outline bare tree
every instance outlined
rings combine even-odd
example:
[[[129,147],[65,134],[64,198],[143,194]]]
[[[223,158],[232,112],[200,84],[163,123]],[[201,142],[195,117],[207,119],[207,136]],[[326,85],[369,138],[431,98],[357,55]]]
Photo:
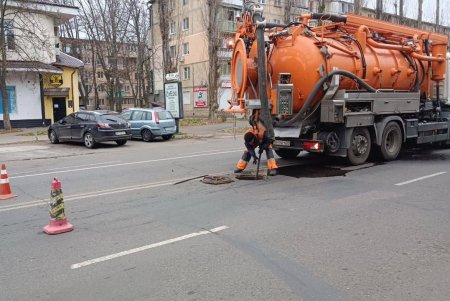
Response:
[[[222,9],[222,0],[206,0],[206,5],[205,10],[207,11],[203,13],[203,18],[207,34],[208,52],[208,61],[209,65],[208,80],[208,107],[209,111],[208,116],[211,119],[215,120],[218,107],[218,93],[220,72],[219,57],[218,57],[220,46],[223,44],[224,38],[221,34],[220,25],[220,21]]]
[[[289,24],[291,20],[291,12],[293,5],[293,1],[291,0],[286,0],[284,8],[284,20],[285,24]]]
[[[127,45],[128,39],[130,20],[131,16],[124,2],[119,0],[110,0],[106,3],[100,0],[89,1],[85,2],[80,0],[79,4],[81,8],[87,35],[93,41],[95,48],[96,61],[100,64],[106,79],[109,108],[112,110],[121,110],[122,106],[122,90],[123,82],[121,82],[121,76],[122,72],[119,69],[119,59],[123,63],[123,58],[128,56],[130,49]]]
[[[417,21],[418,28],[422,28],[423,11],[423,0],[418,0],[418,23]]]
[[[376,17],[378,19],[382,19],[383,15],[383,0],[376,0],[376,9],[375,7]]]
[[[8,56],[12,56],[15,60],[32,62],[44,59],[51,59],[54,47],[54,42],[49,36],[45,27],[39,19],[39,13],[32,12],[40,7],[36,2],[0,0],[0,87],[2,99],[3,123],[3,127],[8,130],[12,128],[10,119],[6,81],[7,73]]]
[[[149,105],[148,100],[149,102],[148,92],[149,88],[147,84],[150,71],[148,68],[150,64],[146,64],[152,54],[149,51],[148,46],[148,39],[149,23],[145,21],[149,19],[148,11],[141,5],[139,0],[128,0],[127,5],[131,15],[131,23],[130,36],[137,47],[137,61],[135,66],[134,73],[136,76],[136,87],[132,84],[131,73],[133,72],[128,72],[128,80],[130,84],[132,93],[135,99],[141,107]]]
[[[435,30],[438,31],[439,31],[440,27],[440,0],[436,0],[436,5],[435,22]]]

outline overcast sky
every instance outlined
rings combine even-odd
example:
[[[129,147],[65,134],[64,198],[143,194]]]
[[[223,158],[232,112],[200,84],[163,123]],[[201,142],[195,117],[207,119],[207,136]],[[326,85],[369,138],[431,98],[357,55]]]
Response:
[[[423,21],[435,23],[436,0],[423,0]],[[440,17],[442,25],[450,26],[450,0],[440,0]],[[404,0],[404,12],[407,17],[414,19],[418,18],[418,0]],[[396,13],[395,4],[400,2],[398,0],[383,0],[383,11],[395,14]],[[367,7],[371,8],[375,8],[376,4],[376,0],[361,0],[363,4],[366,1]]]

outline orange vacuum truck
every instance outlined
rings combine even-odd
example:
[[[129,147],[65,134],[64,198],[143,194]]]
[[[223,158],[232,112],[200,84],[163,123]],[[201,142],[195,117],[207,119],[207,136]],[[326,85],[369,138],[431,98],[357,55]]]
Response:
[[[244,113],[251,110],[252,115],[259,116],[268,128],[276,153],[282,158],[295,158],[302,150],[310,152],[321,152],[331,156],[347,157],[351,164],[357,165],[365,163],[371,151],[378,151],[385,160],[395,160],[405,143],[422,144],[445,144],[449,141],[450,115],[450,105],[447,105],[448,92],[444,92],[446,85],[448,36],[355,15],[340,15],[317,13],[302,15],[297,22],[292,22],[286,25],[269,23],[263,18],[263,7],[253,3],[244,3],[244,8],[234,40],[231,67],[232,95],[228,112]]]

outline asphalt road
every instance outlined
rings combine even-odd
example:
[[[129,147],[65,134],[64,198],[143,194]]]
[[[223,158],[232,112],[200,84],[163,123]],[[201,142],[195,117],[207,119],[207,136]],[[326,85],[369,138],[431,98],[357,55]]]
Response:
[[[278,159],[280,175],[259,181],[237,180],[230,184],[208,185],[198,179],[186,180],[204,175],[230,176],[242,150],[242,141],[228,137],[148,143],[133,141],[121,148],[111,144],[92,150],[73,144],[50,145],[46,142],[0,146],[0,162],[6,163],[12,188],[18,197],[0,202],[0,300],[389,300],[448,300],[450,295],[450,204],[449,200],[450,150],[420,150],[405,152],[396,162],[368,164],[357,168],[349,167],[341,160],[327,160],[319,156],[303,155],[292,161]],[[72,232],[54,236],[43,234],[42,229],[48,222],[48,202],[51,181],[56,175],[62,183],[68,219],[76,227]]]

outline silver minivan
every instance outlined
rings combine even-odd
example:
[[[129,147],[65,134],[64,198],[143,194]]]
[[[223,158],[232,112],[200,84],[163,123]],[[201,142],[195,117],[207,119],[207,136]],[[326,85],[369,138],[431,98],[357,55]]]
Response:
[[[123,119],[127,120],[130,123],[132,138],[142,138],[145,142],[153,141],[155,137],[161,137],[165,140],[170,140],[176,132],[176,125],[175,120],[169,111],[164,110],[163,108],[155,108],[151,109],[141,108],[131,108],[124,111],[120,114]]]

